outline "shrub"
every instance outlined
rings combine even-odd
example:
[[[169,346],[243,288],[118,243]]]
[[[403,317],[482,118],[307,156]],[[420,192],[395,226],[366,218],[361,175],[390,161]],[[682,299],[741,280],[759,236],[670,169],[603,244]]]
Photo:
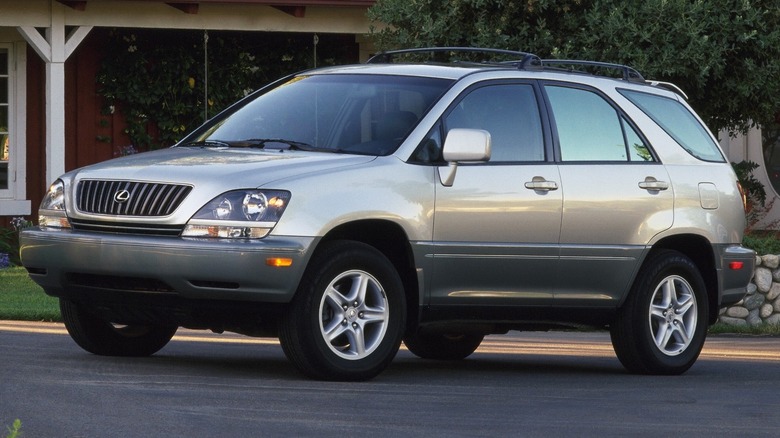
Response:
[[[21,266],[19,250],[19,232],[24,228],[31,226],[33,223],[21,217],[12,218],[10,228],[0,228],[0,268],[11,266]]]

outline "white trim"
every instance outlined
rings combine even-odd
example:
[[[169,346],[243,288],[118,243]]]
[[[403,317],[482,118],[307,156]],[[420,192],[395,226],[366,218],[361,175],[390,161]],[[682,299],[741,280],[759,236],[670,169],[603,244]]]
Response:
[[[41,58],[46,62],[51,62],[51,47],[44,37],[38,32],[36,28],[28,26],[22,26],[17,28],[20,33]]]
[[[69,58],[70,56],[93,28],[92,26],[81,26],[76,28],[67,36],[65,44],[65,59]]]
[[[93,26],[79,26],[66,37],[65,32],[67,7],[58,3],[54,0],[50,0],[50,24],[45,30],[45,39],[35,27],[29,26],[21,26],[17,28],[20,33],[46,63],[45,70],[46,109],[45,122],[46,129],[45,140],[46,149],[45,162],[45,176],[47,183],[51,183],[65,172],[65,62],[90,31]]]

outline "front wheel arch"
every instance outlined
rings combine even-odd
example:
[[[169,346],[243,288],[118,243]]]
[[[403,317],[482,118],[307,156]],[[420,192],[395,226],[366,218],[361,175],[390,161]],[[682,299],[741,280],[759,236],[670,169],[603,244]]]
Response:
[[[279,323],[279,337],[284,353],[303,374],[316,379],[348,381],[367,380],[377,375],[388,366],[398,351],[405,326],[406,309],[403,285],[394,266],[381,252],[366,244],[350,241],[333,241],[325,243],[312,258],[294,298]]]

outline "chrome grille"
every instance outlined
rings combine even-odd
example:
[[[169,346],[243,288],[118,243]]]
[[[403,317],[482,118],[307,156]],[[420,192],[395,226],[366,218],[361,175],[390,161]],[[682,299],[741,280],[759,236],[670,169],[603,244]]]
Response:
[[[124,181],[94,180],[84,180],[79,182],[76,194],[76,205],[81,212],[106,215],[151,217],[171,215],[190,192],[193,187],[185,185]]]

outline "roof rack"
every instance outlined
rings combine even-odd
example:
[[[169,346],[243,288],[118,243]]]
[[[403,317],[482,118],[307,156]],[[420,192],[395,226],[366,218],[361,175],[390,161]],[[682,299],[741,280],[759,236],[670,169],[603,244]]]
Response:
[[[591,67],[617,71],[621,76],[623,80],[636,83],[648,83],[640,73],[634,68],[620,64],[602,62],[565,59],[541,59],[537,55],[526,52],[501,49],[470,47],[426,47],[379,52],[367,60],[367,64],[393,63],[395,57],[402,55],[427,53],[431,54],[440,53],[478,53],[507,56],[515,58],[504,61],[496,61],[474,62],[472,64],[481,65],[511,66],[521,70],[542,70],[546,68],[563,71],[587,74],[595,74],[575,67]],[[664,84],[651,84],[655,85],[666,85]]]
[[[550,59],[545,59],[541,61],[543,67],[548,66],[571,72],[581,72],[573,68],[568,69],[557,66],[578,66],[593,67],[616,70],[622,74],[622,79],[631,82],[642,83],[646,82],[642,75],[635,69],[625,65],[619,64],[591,61],[572,60]]]
[[[541,60],[537,55],[525,52],[499,49],[468,47],[429,47],[425,48],[418,48],[387,51],[381,52],[371,57],[367,62],[369,64],[392,63],[395,56],[400,55],[424,53],[444,53],[449,52],[480,53],[518,57],[514,60],[498,62],[483,62],[477,64],[505,65],[509,64],[515,66],[519,69],[531,70],[534,69],[541,69],[542,64]]]

